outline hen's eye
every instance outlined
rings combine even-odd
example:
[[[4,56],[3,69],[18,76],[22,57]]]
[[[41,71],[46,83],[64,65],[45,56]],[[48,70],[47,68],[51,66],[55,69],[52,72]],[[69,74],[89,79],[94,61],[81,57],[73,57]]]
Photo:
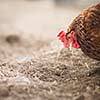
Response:
[[[67,40],[71,39],[69,38],[71,37],[67,36]]]

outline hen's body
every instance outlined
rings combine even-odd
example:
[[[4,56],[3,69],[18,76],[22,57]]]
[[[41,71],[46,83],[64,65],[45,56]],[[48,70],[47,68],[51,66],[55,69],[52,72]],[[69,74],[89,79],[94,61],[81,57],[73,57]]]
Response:
[[[73,31],[76,33],[77,40],[83,52],[90,57],[97,60],[100,60],[100,3],[99,3],[95,5],[94,5],[91,7],[90,7],[82,12],[78,17],[76,17],[70,25],[67,31],[68,31],[69,34],[70,32]]]

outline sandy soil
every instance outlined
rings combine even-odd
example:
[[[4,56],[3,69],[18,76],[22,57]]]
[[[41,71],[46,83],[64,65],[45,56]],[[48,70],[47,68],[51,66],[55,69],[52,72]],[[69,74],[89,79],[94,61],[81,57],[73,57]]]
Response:
[[[76,49],[68,50],[70,49],[65,49],[62,44],[58,39],[57,41],[56,35],[55,35],[60,27],[64,26],[64,23],[66,23],[66,21],[62,22],[66,15],[67,14],[63,13],[67,10],[63,10],[59,9],[53,12],[57,12],[56,13],[53,17],[51,23],[54,21],[55,24],[49,24],[53,27],[48,26],[47,25],[49,17],[46,19],[47,23],[45,23],[41,22],[42,26],[46,26],[47,30],[46,30],[44,36],[43,34],[45,27],[41,30],[39,26],[40,35],[42,32],[42,36],[48,38],[43,38],[41,39],[36,31],[31,34],[16,32],[14,34],[14,31],[10,32],[7,30],[5,31],[0,32],[0,100],[100,100],[100,62],[98,62],[89,58],[82,53],[80,49]],[[68,13],[72,13],[69,11],[66,11],[71,19],[77,13],[73,13],[73,16]],[[52,33],[54,31],[55,34],[51,34],[51,38],[48,34]],[[59,14],[59,10],[65,15]],[[37,31],[38,27],[35,26]],[[38,39],[34,36],[37,35]],[[4,31],[6,28],[7,27],[4,27]],[[4,15],[4,17],[6,13],[5,11]],[[45,35],[46,33],[48,35],[46,36]],[[10,25],[12,24],[8,24],[8,26]],[[6,34],[1,33],[3,32]],[[50,15],[52,15],[51,12]],[[43,19],[45,19],[44,16]],[[39,14],[38,12],[37,15]],[[1,19],[2,20],[3,16]],[[55,18],[57,17],[58,19]]]
[[[37,40],[34,42],[31,40],[35,37],[31,37],[32,39],[18,36],[19,35],[4,35],[6,36],[1,35],[0,38],[0,100],[100,100],[100,63],[89,58],[82,53],[81,50],[72,49],[71,51],[67,49],[64,49],[58,40],[50,40],[47,44],[47,41],[37,41]]]

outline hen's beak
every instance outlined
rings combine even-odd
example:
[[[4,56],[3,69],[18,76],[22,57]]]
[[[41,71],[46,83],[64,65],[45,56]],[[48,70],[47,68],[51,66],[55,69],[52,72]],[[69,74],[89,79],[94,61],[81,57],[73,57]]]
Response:
[[[68,48],[71,52],[72,48],[72,43],[70,43],[68,47]]]

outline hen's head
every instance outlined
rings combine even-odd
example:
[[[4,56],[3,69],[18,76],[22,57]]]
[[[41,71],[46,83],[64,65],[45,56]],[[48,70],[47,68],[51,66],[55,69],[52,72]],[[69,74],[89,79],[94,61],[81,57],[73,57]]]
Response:
[[[77,41],[76,33],[73,31],[72,31],[68,33],[63,32],[65,31],[61,31],[58,35],[59,38],[63,43],[66,48],[68,48],[70,45],[75,48],[80,48],[80,46],[78,42]]]

